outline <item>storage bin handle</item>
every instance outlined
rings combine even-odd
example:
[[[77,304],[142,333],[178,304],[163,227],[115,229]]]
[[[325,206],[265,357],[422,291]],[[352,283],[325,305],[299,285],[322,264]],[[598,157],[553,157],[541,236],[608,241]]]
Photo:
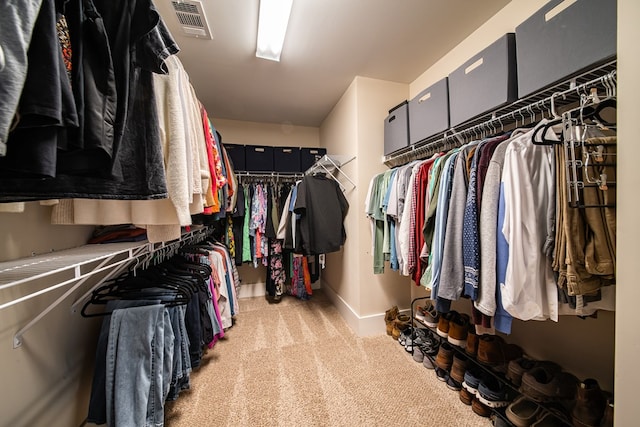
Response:
[[[427,101],[427,100],[431,98],[432,95],[431,92],[427,92],[418,99],[418,103],[422,103]]]
[[[468,74],[482,65],[483,65],[484,59],[485,58],[481,57],[480,58],[467,67],[465,69],[465,74]]]
[[[561,2],[546,13],[545,14],[545,22],[548,22],[555,17],[574,4],[578,0],[562,0]]]
[[[396,116],[394,115],[390,117],[389,116],[388,122],[390,123],[396,119]]]

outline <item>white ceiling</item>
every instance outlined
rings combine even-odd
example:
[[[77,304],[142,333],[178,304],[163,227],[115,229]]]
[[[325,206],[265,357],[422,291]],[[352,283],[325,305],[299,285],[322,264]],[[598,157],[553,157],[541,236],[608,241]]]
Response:
[[[213,34],[213,40],[203,40],[184,36],[173,11],[170,0],[154,0],[157,7],[181,49],[178,55],[189,75],[198,96],[211,117],[248,121],[318,127],[357,75],[409,84],[511,0],[294,0],[286,39],[280,63],[256,58],[255,53],[259,0],[203,0],[206,15]]]

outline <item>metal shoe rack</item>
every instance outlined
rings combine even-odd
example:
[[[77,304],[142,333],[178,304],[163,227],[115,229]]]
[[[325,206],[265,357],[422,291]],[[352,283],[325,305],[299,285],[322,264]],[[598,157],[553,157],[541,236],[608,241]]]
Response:
[[[492,369],[488,366],[482,364],[474,358],[470,356],[461,348],[455,345],[451,345],[454,351],[460,355],[464,355],[471,365],[478,368],[488,375],[492,376],[509,389],[509,394],[514,396],[512,401],[522,394],[517,387],[508,380],[505,375]],[[431,300],[431,297],[419,297],[412,300],[410,309],[412,322],[411,325],[411,336],[412,340],[416,337],[415,330],[417,325],[426,329],[432,337],[440,343],[447,341],[436,333],[428,326],[414,316],[414,304],[420,301]],[[535,402],[543,411],[549,413],[561,423],[567,426],[572,426],[570,419],[563,419],[559,417],[543,402]],[[490,408],[493,414],[500,418],[510,426],[515,426],[506,416],[505,412],[506,408]]]

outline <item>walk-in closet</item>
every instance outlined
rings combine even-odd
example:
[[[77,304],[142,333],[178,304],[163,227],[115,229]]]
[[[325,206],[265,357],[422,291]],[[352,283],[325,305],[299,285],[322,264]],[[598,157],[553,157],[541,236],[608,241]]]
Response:
[[[2,388],[0,427],[285,426],[637,426],[636,384],[640,381],[635,325],[638,226],[636,190],[640,184],[639,151],[633,127],[640,113],[639,3],[634,0],[406,0],[305,1],[301,0],[37,0],[0,3],[0,352]]]

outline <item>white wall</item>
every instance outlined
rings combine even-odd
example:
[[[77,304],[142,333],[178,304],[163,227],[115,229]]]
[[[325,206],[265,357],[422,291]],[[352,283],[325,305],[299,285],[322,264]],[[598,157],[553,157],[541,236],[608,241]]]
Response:
[[[636,160],[640,158],[640,146],[637,142],[637,122],[640,115],[640,105],[637,98],[640,93],[640,56],[638,52],[640,4],[637,0],[618,0],[618,113],[617,202],[618,206],[617,215],[617,273],[618,282],[615,318],[616,322],[615,393],[615,426],[630,426],[638,424],[638,402],[636,396],[638,385],[640,381],[640,372],[637,368],[637,362],[640,351],[640,343],[636,320],[640,298],[640,288],[637,284],[638,272],[638,244],[640,237],[638,191],[640,187],[640,170]]]
[[[388,272],[383,275],[374,275],[371,248],[371,234],[370,223],[364,213],[364,202],[371,177],[387,169],[381,162],[383,151],[383,125],[388,109],[396,105],[407,97],[408,85],[361,77],[357,77],[321,126],[321,144],[333,153],[355,156],[355,160],[347,165],[344,170],[357,183],[353,190],[348,183],[346,195],[350,206],[345,223],[347,240],[342,251],[327,256],[327,268],[323,276],[322,282],[352,329],[361,335],[384,332],[384,324],[379,316],[393,304],[407,307],[409,296],[408,280]]]

